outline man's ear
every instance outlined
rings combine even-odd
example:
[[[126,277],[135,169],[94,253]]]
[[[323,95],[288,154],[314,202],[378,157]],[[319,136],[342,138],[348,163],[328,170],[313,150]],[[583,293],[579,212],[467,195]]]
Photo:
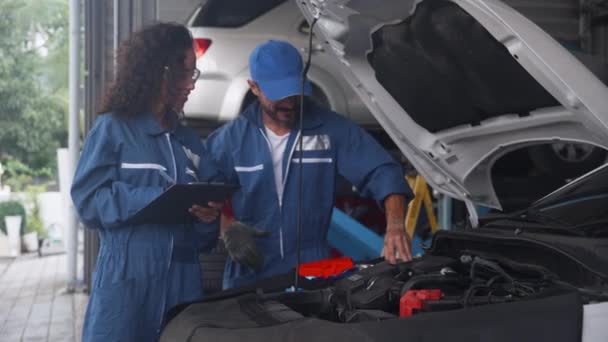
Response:
[[[247,82],[253,94],[258,97],[260,96],[260,91],[259,87],[256,82],[251,80],[247,80]]]

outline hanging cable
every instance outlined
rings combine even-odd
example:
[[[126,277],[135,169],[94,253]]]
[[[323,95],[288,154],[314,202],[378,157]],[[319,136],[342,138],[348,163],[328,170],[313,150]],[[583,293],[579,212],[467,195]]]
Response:
[[[306,76],[311,64],[313,29],[317,21],[319,16],[317,11],[310,26],[308,45],[308,53],[306,62],[301,75],[300,109],[299,110],[299,131],[297,145],[298,143],[299,157],[298,169],[297,208],[297,220],[296,243],[296,264],[294,280],[294,291],[298,291],[299,279],[299,274],[301,254],[301,247],[302,203],[302,189],[303,149],[303,125],[304,103],[304,92],[306,81]]]

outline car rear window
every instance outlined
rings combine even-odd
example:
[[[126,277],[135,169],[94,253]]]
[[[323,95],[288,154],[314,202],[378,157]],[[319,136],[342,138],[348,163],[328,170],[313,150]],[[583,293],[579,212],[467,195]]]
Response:
[[[193,22],[193,27],[212,27],[233,28],[245,25],[261,15],[267,12],[286,1],[287,0],[209,0],[204,5]]]

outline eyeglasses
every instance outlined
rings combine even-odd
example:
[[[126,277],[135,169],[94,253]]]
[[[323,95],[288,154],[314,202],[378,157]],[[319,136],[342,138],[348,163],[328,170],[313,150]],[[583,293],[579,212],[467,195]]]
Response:
[[[197,68],[195,67],[194,69],[190,70],[175,70],[171,71],[178,79],[187,78],[187,77],[191,79],[193,81],[197,81],[201,75],[201,71]],[[164,66],[165,70],[169,73],[170,69],[168,66]]]
[[[194,68],[192,71],[191,79],[194,81],[198,80],[201,74],[201,72],[198,68]]]

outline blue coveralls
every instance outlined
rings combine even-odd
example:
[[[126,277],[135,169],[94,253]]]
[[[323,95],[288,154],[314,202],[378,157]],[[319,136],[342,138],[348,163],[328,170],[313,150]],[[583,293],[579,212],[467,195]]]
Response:
[[[201,275],[198,260],[199,252],[212,247],[217,240],[219,224],[147,225],[130,226],[124,222],[174,182],[181,183],[210,179],[216,172],[202,143],[193,131],[178,124],[173,116],[173,131],[165,131],[151,114],[144,114],[128,119],[120,119],[111,114],[105,114],[98,117],[86,140],[74,179],[71,194],[78,214],[87,227],[98,230],[100,241],[100,248],[92,282],[92,289],[83,327],[83,341],[154,341],[158,339],[164,315],[173,306],[181,302],[198,299],[202,297]]]
[[[237,182],[242,187],[232,198],[233,211],[236,219],[270,233],[270,237],[257,239],[257,246],[265,258],[262,270],[258,273],[229,259],[225,267],[224,289],[249,284],[259,279],[289,271],[296,263],[297,179],[300,152],[295,144],[299,129],[294,128],[289,136],[283,162],[283,199],[277,196],[273,166],[269,144],[262,121],[259,102],[255,101],[245,112],[210,135],[206,142],[207,149],[218,166],[230,182]],[[329,248],[326,238],[333,208],[338,174],[344,176],[365,196],[372,196],[379,201],[391,194],[404,194],[411,198],[411,191],[405,182],[401,168],[375,140],[362,129],[344,117],[307,102],[303,127],[303,191],[301,253],[302,263],[329,257]]]

